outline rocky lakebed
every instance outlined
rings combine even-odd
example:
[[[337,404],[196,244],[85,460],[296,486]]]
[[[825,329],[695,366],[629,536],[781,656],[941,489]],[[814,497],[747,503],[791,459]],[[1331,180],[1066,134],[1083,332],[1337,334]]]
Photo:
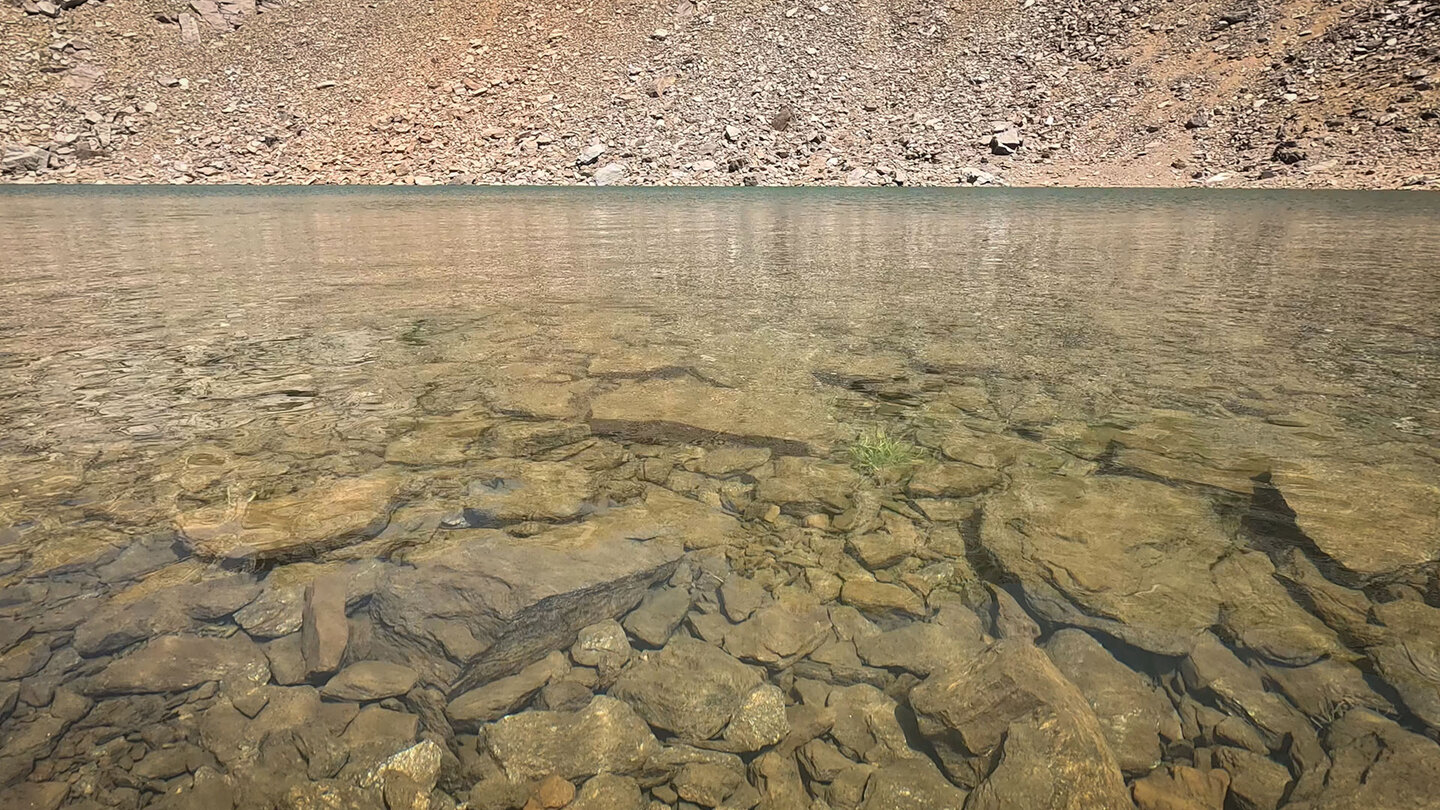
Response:
[[[723,244],[734,200],[580,210],[554,198],[434,203],[401,199],[183,198],[163,217],[133,219],[134,199],[117,196],[96,213],[97,256],[141,230],[154,241],[83,270],[64,257],[71,233],[18,246],[27,306],[0,317],[0,809],[473,810],[907,810],[1411,810],[1440,807],[1440,434],[1424,324],[1434,274],[1380,276],[1358,264],[1312,283],[1311,263],[1253,286],[1204,268],[1251,265],[1224,256],[1184,273],[1116,261],[1086,199],[1057,208],[1055,251],[995,227],[959,259],[942,251],[962,215],[1000,223],[996,208],[885,219],[855,199],[777,209],[768,218],[804,235],[813,216],[829,245],[767,234],[787,263],[769,272]],[[1342,240],[1351,258],[1391,250],[1393,211],[1362,227],[1288,228],[1323,248]],[[451,233],[476,252],[513,239],[524,262],[459,253]],[[562,221],[579,236],[534,238],[536,223]],[[1330,289],[1352,284],[1343,312],[1326,309]],[[460,275],[463,260],[517,269]],[[635,234],[683,233],[692,250]],[[414,216],[416,242],[384,227]],[[663,254],[701,269],[655,270]]]
[[[1295,419],[1216,420],[1174,411],[1089,427],[1040,409],[1001,420],[989,389],[932,375],[830,379],[859,404],[925,403],[929,426],[914,433],[913,459],[862,470],[844,452],[848,439],[819,396],[750,391],[693,357],[597,353],[584,364],[511,363],[482,384],[484,408],[432,377],[424,414],[368,453],[337,437],[274,437],[255,446],[190,445],[175,451],[140,489],[166,490],[181,505],[167,528],[145,531],[154,500],[71,504],[112,535],[38,544],[27,558],[11,557],[0,602],[0,771],[6,808],[657,808],[1041,808],[1178,810],[1431,807],[1440,802],[1440,582],[1435,468],[1287,461],[1312,428]],[[28,480],[13,466],[7,479],[33,491],[75,486],[54,467]],[[293,379],[264,395],[303,399]],[[1259,452],[1227,453],[1241,432]]]

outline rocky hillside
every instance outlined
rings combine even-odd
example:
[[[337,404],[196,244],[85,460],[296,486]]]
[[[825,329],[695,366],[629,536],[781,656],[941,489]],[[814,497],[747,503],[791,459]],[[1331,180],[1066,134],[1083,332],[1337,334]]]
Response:
[[[257,0],[24,0],[0,7],[0,126],[5,180],[65,182],[803,184],[1221,185],[1387,187],[1440,185],[1440,3],[1435,0],[1207,0],[1186,4],[1138,0],[1009,0],[1004,3],[849,0],[604,2],[514,3],[504,0]]]

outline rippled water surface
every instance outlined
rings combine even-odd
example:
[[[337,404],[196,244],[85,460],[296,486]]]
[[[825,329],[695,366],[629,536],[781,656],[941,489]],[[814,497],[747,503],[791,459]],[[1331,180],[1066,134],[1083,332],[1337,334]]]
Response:
[[[1083,808],[1138,807],[1433,807],[1440,792],[1440,198],[1380,193],[661,191],[94,191],[0,192],[0,779],[6,807],[512,807],[565,800],[577,807]]]

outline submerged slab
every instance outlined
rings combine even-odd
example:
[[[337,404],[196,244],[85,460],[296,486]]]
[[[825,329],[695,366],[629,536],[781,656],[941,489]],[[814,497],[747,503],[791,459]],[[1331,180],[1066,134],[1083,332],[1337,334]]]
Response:
[[[178,515],[176,522],[181,538],[203,559],[243,557],[264,561],[301,559],[373,536],[383,529],[396,505],[401,482],[394,474],[378,473],[370,475],[323,482],[309,488],[266,500],[205,507]]]
[[[1242,550],[1236,519],[1222,517],[1206,499],[1163,484],[1124,476],[1046,477],[1018,479],[1007,492],[987,501],[980,542],[1001,568],[1018,580],[1031,608],[1052,622],[1094,629],[1161,655],[1182,655],[1207,630],[1221,624],[1239,643],[1273,660],[1300,666],[1324,657],[1353,658],[1326,627],[1294,601],[1276,579],[1273,567],[1263,553]]]
[[[1314,460],[1279,465],[1272,474],[1272,481],[1294,513],[1297,526],[1327,555],[1353,573],[1365,578],[1397,572],[1440,559],[1440,464],[1424,469],[1396,466],[1368,466]]]
[[[580,628],[621,615],[634,606],[653,583],[668,575],[682,555],[686,535],[706,529],[707,515],[635,505],[611,510],[580,523],[570,524],[524,539],[493,530],[463,530],[407,556],[407,566],[387,571],[372,602],[377,644],[392,658],[408,662],[431,681],[454,682],[451,691],[456,694],[514,672],[552,650],[571,646]]]
[[[733,437],[795,453],[823,449],[838,437],[837,428],[822,398],[793,390],[756,390],[722,387],[687,376],[623,382],[617,388],[595,396],[591,402],[591,424],[597,432],[622,434],[651,439],[668,437],[701,438],[717,435]]]

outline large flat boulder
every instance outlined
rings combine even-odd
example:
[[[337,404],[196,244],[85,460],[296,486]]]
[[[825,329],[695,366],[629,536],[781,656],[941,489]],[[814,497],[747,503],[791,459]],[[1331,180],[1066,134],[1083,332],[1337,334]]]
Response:
[[[1363,579],[1410,569],[1440,559],[1440,470],[1440,465],[1418,468],[1396,465],[1370,466],[1329,461],[1311,460],[1279,464],[1270,479],[1295,514],[1296,525],[1329,557]]]
[[[1164,742],[1181,739],[1180,720],[1168,698],[1146,677],[1122,664],[1091,636],[1082,630],[1068,628],[1057,632],[1046,642],[1044,649],[1061,673],[1081,691],[1100,722],[1101,731],[1125,774],[1136,776],[1147,774],[1161,763]]]
[[[373,643],[382,657],[406,663],[420,671],[423,680],[444,683],[454,680],[452,696],[513,673],[552,650],[570,647],[581,628],[621,615],[637,604],[651,584],[668,575],[681,556],[688,524],[659,519],[642,505],[614,509],[580,523],[568,524],[525,539],[490,530],[459,530],[406,556],[408,565],[387,570],[370,605],[377,626]]]
[[[723,436],[791,452],[823,451],[837,436],[837,428],[823,397],[798,390],[751,390],[710,384],[688,374],[640,381],[624,381],[611,390],[595,395],[591,400],[591,425],[597,433],[611,433],[650,439],[665,438],[708,438]]]
[[[520,459],[495,459],[484,463],[476,469],[477,477],[471,482],[464,502],[466,510],[486,525],[529,520],[558,521],[573,519],[587,509],[587,504],[596,494],[595,474],[580,466],[561,462],[532,461]]]
[[[1017,480],[1008,491],[988,501],[980,541],[1002,569],[1020,582],[1029,610],[1052,622],[1100,631],[1151,652],[1175,656],[1186,654],[1196,639],[1216,624],[1265,657],[1297,666],[1329,656],[1353,658],[1330,630],[1292,600],[1264,554],[1240,551],[1238,518],[1224,518],[1207,499],[1164,484],[1123,476],[1039,476]]]
[[[1001,640],[977,656],[935,673],[911,691],[910,700],[921,732],[931,742],[943,766],[956,783],[975,787],[966,808],[1053,808],[1057,810],[1128,810],[1132,807],[1122,772],[1094,713],[1079,690],[1062,676],[1043,652],[1026,639]]]
[[[264,561],[304,559],[337,547],[367,539],[383,530],[397,504],[401,480],[391,473],[381,472],[357,477],[322,482],[302,490],[264,500],[209,506],[180,514],[175,520],[179,534],[198,556],[207,559],[243,558]]]
[[[180,692],[210,681],[223,681],[243,685],[262,685],[270,679],[269,662],[261,648],[241,633],[229,638],[218,638],[184,635],[166,636],[154,639],[139,649],[112,662],[91,680],[88,690],[90,694],[105,695]]]
[[[1313,801],[1290,801],[1284,806],[1300,810],[1377,810],[1381,808],[1407,808],[1433,810],[1440,807],[1440,794],[1435,789],[1440,783],[1440,748],[1433,740],[1406,730],[1391,720],[1365,709],[1352,709],[1326,729],[1324,742],[1332,763],[1322,792]]]
[[[1375,630],[1376,639],[1366,650],[1379,677],[1393,687],[1406,707],[1429,727],[1440,733],[1440,610],[1417,601],[1398,600],[1373,606],[1373,615],[1380,628]]]

